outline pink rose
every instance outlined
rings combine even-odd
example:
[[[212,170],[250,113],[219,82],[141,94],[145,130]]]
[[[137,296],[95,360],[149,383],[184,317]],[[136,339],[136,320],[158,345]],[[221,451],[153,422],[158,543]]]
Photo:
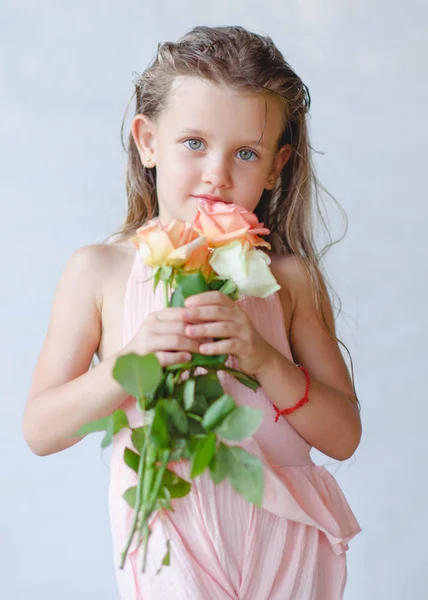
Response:
[[[208,261],[210,255],[207,242],[205,238],[196,233],[192,225],[176,219],[164,227],[158,218],[154,218],[138,229],[131,241],[140,252],[143,260],[146,264],[152,267],[165,266],[180,267],[186,270],[199,270],[206,271],[210,269]]]
[[[270,249],[270,244],[258,236],[269,234],[270,230],[264,227],[263,223],[260,223],[254,213],[248,211],[244,208],[231,203],[215,202],[202,199],[198,199],[197,209],[198,211],[193,224],[195,230],[206,238],[210,247],[217,247],[226,245],[233,241],[238,240],[243,244],[247,241],[251,247],[258,246],[264,246]]]

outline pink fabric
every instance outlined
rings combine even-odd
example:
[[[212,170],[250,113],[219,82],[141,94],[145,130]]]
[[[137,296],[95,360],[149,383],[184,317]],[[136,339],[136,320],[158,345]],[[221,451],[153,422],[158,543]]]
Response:
[[[275,424],[275,411],[271,402],[261,389],[254,393],[226,373],[219,373],[223,386],[235,399],[237,403],[263,409],[265,417],[256,435],[238,444],[260,458],[264,462],[265,485],[262,509],[248,503],[225,481],[215,486],[207,472],[192,481],[192,492],[184,498],[173,500],[174,512],[157,513],[152,520],[147,570],[143,575],[140,569],[141,554],[133,543],[124,570],[117,569],[132,519],[132,512],[122,497],[124,491],[135,484],[136,473],[122,463],[124,448],[131,445],[129,429],[123,430],[115,437],[112,451],[109,499],[115,565],[121,600],[260,600],[338,600],[342,598],[346,580],[346,552],[349,540],[361,530],[337,482],[327,470],[314,464],[310,457],[310,446],[283,417]],[[154,294],[151,272],[137,254],[128,280],[125,299],[123,345],[132,338],[147,314],[163,307],[163,290],[160,284]],[[251,316],[255,326],[275,348],[292,360],[278,294],[264,299],[245,297],[239,300]],[[135,409],[135,401],[130,397],[123,405],[132,427],[142,425],[142,415]],[[184,460],[168,465],[180,476],[189,479],[189,461]],[[167,538],[171,540],[171,565],[163,568],[159,575],[155,575],[165,553]],[[228,365],[237,366],[231,356]]]

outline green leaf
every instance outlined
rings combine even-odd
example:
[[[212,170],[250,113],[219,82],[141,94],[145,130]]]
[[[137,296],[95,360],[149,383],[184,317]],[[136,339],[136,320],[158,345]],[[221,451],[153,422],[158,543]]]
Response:
[[[195,394],[194,402],[192,408],[192,413],[193,413],[202,417],[203,415],[206,411],[208,407],[208,404],[206,399],[204,395],[200,394]]]
[[[161,267],[158,266],[154,268],[153,273],[153,292],[155,292],[160,280],[161,271]]]
[[[208,289],[211,290],[220,290],[223,285],[224,285],[225,281],[224,279],[212,279],[208,284]]]
[[[178,439],[174,440],[170,454],[169,462],[175,462],[180,460],[185,457],[186,451],[186,440],[184,439]]]
[[[164,474],[164,482],[170,493],[172,498],[180,498],[186,496],[191,490],[192,484],[189,482],[183,479],[173,472],[167,469]]]
[[[185,299],[183,295],[183,293],[180,287],[179,286],[173,293],[170,300],[170,306],[173,307],[184,307],[184,303]]]
[[[195,379],[196,382],[195,387],[195,393],[199,395],[203,395],[209,403],[223,395],[224,391],[216,372],[210,372],[202,375],[198,375]]]
[[[111,416],[113,417],[114,422],[113,435],[115,435],[122,429],[129,426],[128,418],[125,412],[121,409],[117,409],[117,410],[113,412]]]
[[[162,563],[158,570],[156,571],[155,575],[158,575],[161,570],[163,566],[169,566],[170,564],[170,539],[167,539],[166,543],[167,545],[167,549],[166,553],[163,558]]]
[[[251,436],[257,431],[263,419],[264,414],[262,410],[251,408],[247,406],[241,406],[236,408],[227,416],[216,430],[217,434],[226,439],[238,441]]]
[[[154,394],[158,386],[162,379],[162,368],[159,361],[153,352],[143,356],[134,353],[130,353],[117,359],[113,369],[113,376],[131,396],[138,397]]]
[[[167,547],[167,551],[163,559],[162,564],[162,565],[167,566],[171,565],[170,564],[170,539],[167,539],[167,543],[166,541]]]
[[[175,374],[171,372],[168,372],[166,376],[165,381],[165,385],[166,391],[168,395],[172,395],[174,389],[175,379]]]
[[[168,448],[169,444],[170,438],[167,425],[167,416],[164,411],[162,401],[159,401],[156,406],[155,415],[151,427],[150,436],[152,441],[157,447],[164,448]]]
[[[164,281],[170,281],[171,277],[172,277],[173,269],[171,266],[162,266],[160,269],[160,279]]]
[[[157,447],[164,448],[170,447],[170,439],[179,435],[185,435],[188,430],[188,420],[184,411],[176,399],[159,399],[156,405],[155,414],[151,427],[151,438],[153,442]]]
[[[140,455],[134,452],[134,451],[127,447],[125,447],[124,452],[124,462],[132,469],[136,472],[138,473],[138,468],[140,459]]]
[[[198,366],[213,369],[222,369],[223,371],[223,366],[229,356],[227,354],[213,355],[205,355],[198,353],[192,353],[191,366],[194,367]]]
[[[195,389],[196,381],[192,378],[188,378],[184,383],[183,400],[184,398],[184,406],[186,410],[190,410],[193,404],[195,397]]]
[[[232,375],[241,383],[245,385],[254,391],[260,387],[260,383],[254,378],[246,374],[241,371],[234,369],[230,367],[225,367],[220,369]]]
[[[190,369],[192,366],[191,360],[186,362],[180,363],[176,363],[163,368],[167,371],[173,371],[182,370],[184,371]]]
[[[187,417],[184,411],[176,399],[170,399],[162,401],[162,409],[167,417],[168,419],[169,431],[173,434],[174,430],[180,434],[185,435],[188,430],[188,422]]]
[[[227,451],[228,447],[224,443],[220,442],[219,446],[209,466],[211,478],[215,484],[219,484],[227,477],[228,473],[228,456]]]
[[[227,394],[224,394],[211,404],[203,416],[202,425],[207,430],[214,430],[236,407],[236,403],[233,397]]]
[[[155,504],[154,512],[155,511],[162,508],[168,510],[172,510],[173,512],[173,508],[171,504],[171,495],[169,489],[165,486],[164,486],[159,490],[159,494]]]
[[[191,437],[192,436],[200,434],[206,434],[205,430],[202,426],[201,422],[193,420],[193,418],[189,418],[188,423],[188,433]]]
[[[82,425],[78,430],[73,436],[79,436],[86,435],[92,433],[106,430],[109,422],[110,416],[108,416],[101,419],[93,421],[89,423]]]
[[[115,424],[113,415],[108,416],[108,422],[105,435],[101,443],[101,448],[104,449],[106,448],[112,443],[113,439]]]
[[[176,279],[177,286],[177,290],[180,289],[184,298],[197,294],[202,293],[208,290],[208,286],[205,278],[203,274],[199,271],[192,273],[177,274]]]
[[[190,476],[192,479],[201,474],[210,463],[215,452],[216,444],[216,436],[213,432],[203,438],[198,440],[195,446],[191,462],[191,469]]]
[[[132,429],[131,438],[132,443],[134,447],[137,451],[141,452],[142,449],[144,445],[146,432],[146,427],[144,426],[145,427],[140,427]]]
[[[260,507],[262,506],[264,483],[263,465],[258,458],[250,454],[243,449],[238,447],[227,447],[227,458],[229,479],[233,488],[244,497],[247,501]]]
[[[195,450],[196,446],[198,442],[198,438],[194,435],[192,435],[192,436],[186,439],[186,445],[188,450],[189,456],[190,459]],[[203,428],[201,432],[204,432]]]
[[[130,507],[133,508],[135,507],[136,499],[137,486],[136,486],[128,488],[125,492],[124,491],[123,497]]]
[[[101,447],[104,449],[112,443],[113,436],[122,429],[129,426],[127,415],[122,409],[118,409],[106,418],[85,425],[76,433],[87,430],[98,431],[105,429],[105,434],[101,443]]]
[[[228,296],[237,290],[237,286],[235,282],[229,278],[220,289],[219,291],[224,294]]]

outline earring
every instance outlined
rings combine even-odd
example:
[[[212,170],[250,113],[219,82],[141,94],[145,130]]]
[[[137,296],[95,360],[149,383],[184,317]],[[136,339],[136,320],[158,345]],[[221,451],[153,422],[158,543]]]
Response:
[[[145,160],[147,162],[151,162],[151,158],[150,157],[146,157]]]

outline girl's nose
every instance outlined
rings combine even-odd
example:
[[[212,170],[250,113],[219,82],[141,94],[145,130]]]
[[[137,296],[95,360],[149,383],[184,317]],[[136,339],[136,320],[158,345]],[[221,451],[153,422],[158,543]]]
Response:
[[[225,160],[220,158],[214,161],[211,161],[207,164],[202,176],[202,181],[209,184],[213,186],[213,188],[220,187],[229,187],[231,183],[231,179],[229,170]]]

